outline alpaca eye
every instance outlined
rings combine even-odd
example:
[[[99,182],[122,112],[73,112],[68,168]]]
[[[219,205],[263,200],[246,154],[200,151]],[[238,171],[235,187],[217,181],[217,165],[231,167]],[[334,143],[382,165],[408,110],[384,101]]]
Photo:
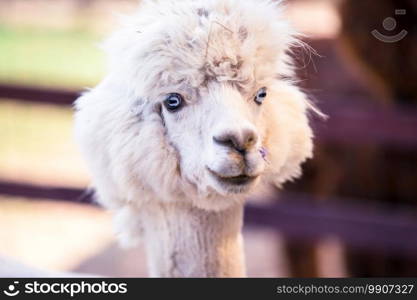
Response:
[[[262,104],[267,95],[267,91],[266,87],[262,87],[264,88],[259,89],[256,95],[254,100],[258,105]]]
[[[176,93],[170,93],[164,101],[164,105],[168,111],[173,112],[177,110],[182,107],[183,103],[183,98],[180,94]]]

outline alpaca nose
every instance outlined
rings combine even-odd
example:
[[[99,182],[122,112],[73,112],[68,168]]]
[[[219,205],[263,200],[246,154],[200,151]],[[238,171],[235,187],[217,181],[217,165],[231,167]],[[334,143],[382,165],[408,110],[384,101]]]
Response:
[[[229,147],[237,151],[242,154],[245,154],[249,150],[256,144],[257,140],[257,134],[253,130],[249,129],[245,129],[240,132],[234,131],[225,132],[221,134],[214,136],[213,139],[215,143],[224,146]]]

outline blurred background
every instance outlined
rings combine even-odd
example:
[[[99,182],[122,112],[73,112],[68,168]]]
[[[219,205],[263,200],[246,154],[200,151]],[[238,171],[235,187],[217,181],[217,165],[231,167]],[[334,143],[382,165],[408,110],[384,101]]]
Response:
[[[316,50],[317,55],[295,50],[300,85],[329,117],[327,121],[311,118],[317,134],[315,159],[305,165],[303,178],[286,186],[285,191],[268,198],[250,202],[246,212],[245,243],[249,276],[268,277],[417,276],[417,58],[417,1],[413,0],[288,0],[288,16],[298,30],[306,35],[306,41]],[[98,207],[83,203],[82,191],[89,185],[89,177],[72,137],[72,102],[79,92],[98,83],[104,72],[104,59],[98,46],[103,37],[117,26],[117,14],[133,12],[138,0],[0,0],[0,276],[29,275],[15,265],[22,264],[36,269],[57,272],[73,272],[112,276],[146,276],[146,256],[142,247],[126,250],[117,246],[111,225],[111,216]]]

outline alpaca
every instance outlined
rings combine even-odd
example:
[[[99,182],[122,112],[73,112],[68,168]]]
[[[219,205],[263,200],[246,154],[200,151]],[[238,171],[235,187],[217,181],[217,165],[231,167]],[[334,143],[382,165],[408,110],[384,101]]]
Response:
[[[301,163],[312,156],[312,134],[307,114],[314,109],[304,94],[295,86],[289,49],[292,45],[300,45],[291,27],[282,15],[282,4],[273,1],[257,0],[240,1],[236,0],[161,0],[157,1],[142,1],[139,11],[126,19],[122,28],[110,37],[104,45],[109,57],[108,74],[98,86],[84,94],[76,101],[75,134],[92,175],[98,201],[114,213],[115,226],[122,242],[132,245],[143,239],[148,253],[149,274],[153,277],[244,277],[245,273],[241,231],[244,200],[249,193],[265,184],[272,183],[278,186],[301,175]]]

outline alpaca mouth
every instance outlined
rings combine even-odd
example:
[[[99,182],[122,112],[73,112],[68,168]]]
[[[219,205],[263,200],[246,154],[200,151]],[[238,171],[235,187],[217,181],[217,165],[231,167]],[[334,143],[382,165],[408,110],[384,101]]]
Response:
[[[245,175],[238,175],[240,176],[230,177],[221,177],[218,179],[225,183],[232,185],[244,185],[248,184],[256,179],[256,177],[252,177]]]
[[[223,176],[219,174],[208,168],[209,171],[212,176],[216,178],[216,180],[222,183],[222,184],[233,185],[241,186],[242,185],[246,185],[251,183],[256,180],[257,176],[249,176],[245,174],[243,174],[236,176]]]

